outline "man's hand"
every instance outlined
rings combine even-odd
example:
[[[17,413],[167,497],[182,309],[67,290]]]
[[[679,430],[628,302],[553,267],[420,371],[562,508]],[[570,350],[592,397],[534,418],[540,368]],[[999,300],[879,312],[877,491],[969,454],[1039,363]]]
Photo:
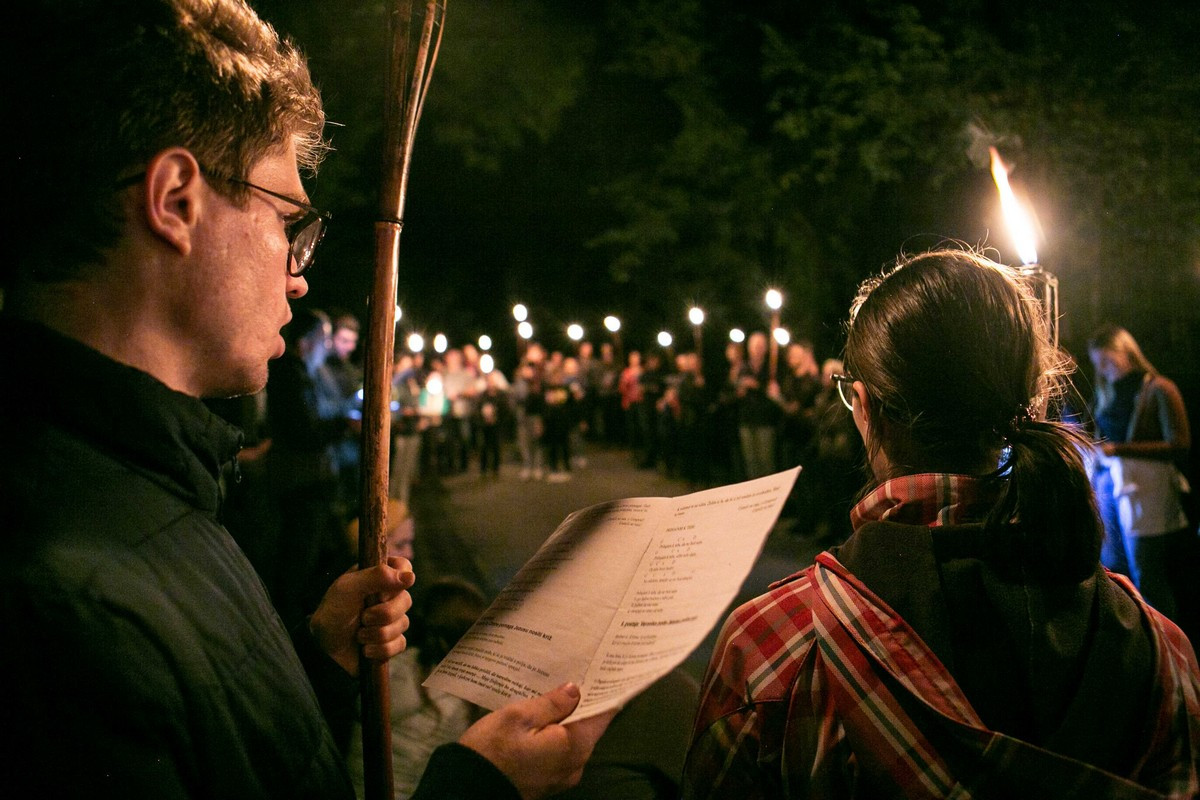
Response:
[[[584,766],[596,743],[615,715],[615,711],[578,721],[565,726],[559,723],[575,709],[580,696],[578,687],[569,683],[538,697],[514,702],[482,718],[464,733],[459,742],[486,757],[510,779],[525,800],[534,800],[578,784]]]
[[[355,569],[342,574],[330,587],[309,622],[310,629],[321,648],[351,675],[358,676],[360,652],[370,660],[385,661],[403,651],[406,645],[404,634],[409,625],[407,614],[412,602],[407,589],[413,585],[415,578],[410,562],[401,557],[390,557],[387,562],[368,569]],[[377,595],[377,602],[364,610],[365,599]]]

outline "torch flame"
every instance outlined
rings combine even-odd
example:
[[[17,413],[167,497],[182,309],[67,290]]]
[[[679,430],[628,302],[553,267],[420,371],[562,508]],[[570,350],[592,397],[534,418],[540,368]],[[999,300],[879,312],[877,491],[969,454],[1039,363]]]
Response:
[[[1008,178],[1008,169],[1001,159],[995,147],[990,147],[991,163],[991,172],[1000,194],[1002,209],[1006,223],[1022,263],[1027,265],[1036,263],[1038,258],[1035,245],[1036,239],[1032,222],[1027,212],[1017,200],[1010,186]]]

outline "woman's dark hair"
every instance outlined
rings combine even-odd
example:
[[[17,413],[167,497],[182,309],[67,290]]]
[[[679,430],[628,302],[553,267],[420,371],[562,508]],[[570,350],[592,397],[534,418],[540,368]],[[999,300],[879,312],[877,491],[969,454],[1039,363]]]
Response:
[[[1076,428],[1045,418],[1046,409],[1065,392],[1068,359],[1050,342],[1042,309],[1016,272],[968,250],[943,249],[901,259],[887,274],[864,282],[852,306],[845,355],[846,370],[867,388],[873,449],[883,448],[895,476],[928,472],[980,475],[997,499],[985,522],[997,547],[1027,554],[1021,560],[1036,563],[1049,576],[1076,580],[1095,570],[1102,534],[1081,452],[1088,442]]]

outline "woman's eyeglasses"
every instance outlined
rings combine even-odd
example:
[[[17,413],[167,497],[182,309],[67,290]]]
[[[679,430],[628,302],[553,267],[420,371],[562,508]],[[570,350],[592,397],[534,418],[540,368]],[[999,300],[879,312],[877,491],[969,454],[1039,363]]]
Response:
[[[856,380],[852,375],[841,373],[836,373],[829,376],[836,385],[839,397],[847,409],[853,412],[853,406],[854,394],[852,386]]]

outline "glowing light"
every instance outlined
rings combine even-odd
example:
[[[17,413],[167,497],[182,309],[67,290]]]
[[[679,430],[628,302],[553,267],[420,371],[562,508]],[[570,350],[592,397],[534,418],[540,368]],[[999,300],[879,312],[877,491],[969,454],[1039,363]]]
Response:
[[[583,339],[584,333],[582,326],[578,324],[572,323],[567,327],[567,334],[570,339],[577,342]]]
[[[442,378],[438,372],[431,373],[426,383],[426,389],[430,395],[439,395],[443,394],[444,386]]]
[[[786,346],[790,341],[790,334],[787,329],[780,327],[776,327],[773,331],[773,336],[776,342],[781,346]]]
[[[688,313],[688,318],[693,325],[698,326],[704,322],[705,316],[703,310],[697,307],[692,307]]]
[[[619,331],[621,326],[620,320],[614,316],[610,315],[605,317],[603,322],[606,329],[614,334]]]
[[[434,350],[439,353],[444,353],[448,347],[448,341],[446,335],[439,333],[434,336],[433,344]]]
[[[492,346],[493,342],[490,336],[484,334],[479,337],[478,342],[478,346],[480,350],[485,351],[489,350]]]
[[[484,353],[479,360],[480,370],[485,374],[491,373],[494,369],[494,359],[490,354]]]
[[[512,312],[514,319],[518,322],[523,322],[527,320],[528,316],[528,311],[525,305],[519,303],[513,306]]]
[[[402,307],[397,303],[394,307],[394,323],[398,323],[402,317]]]
[[[657,335],[657,341],[659,345],[665,348],[670,347],[673,342],[673,337],[668,331],[660,331]]]
[[[1016,198],[1010,186],[1008,178],[1009,169],[1002,161],[995,147],[990,147],[992,175],[999,191],[1004,218],[1014,245],[1023,264],[1033,264],[1037,262],[1036,240],[1033,223],[1028,213]]]
[[[765,303],[771,310],[776,311],[781,308],[783,301],[782,293],[775,289],[769,289],[765,295]]]
[[[533,337],[533,325],[527,321],[521,321],[517,327],[518,335],[522,338],[528,340]]]
[[[730,341],[739,344],[745,341],[746,336],[744,331],[739,328],[732,328],[729,333],[729,337]]]
[[[410,350],[414,353],[418,353],[422,351],[425,345],[423,337],[418,333],[414,332],[407,337],[407,344]]]

